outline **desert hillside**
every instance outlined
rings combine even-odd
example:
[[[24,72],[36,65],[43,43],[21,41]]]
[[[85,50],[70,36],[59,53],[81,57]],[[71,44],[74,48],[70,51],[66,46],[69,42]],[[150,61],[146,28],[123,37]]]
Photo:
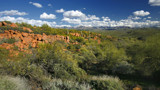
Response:
[[[156,89],[158,90],[160,85],[159,81],[160,69],[159,64],[160,66],[160,52],[160,32],[159,28],[139,28],[133,29],[129,28],[124,30],[77,30],[73,29],[53,28],[45,24],[39,27],[35,26],[25,23],[14,23],[7,21],[2,21],[0,24],[0,88],[4,90],[8,87],[8,90],[70,90],[134,90],[152,90]]]

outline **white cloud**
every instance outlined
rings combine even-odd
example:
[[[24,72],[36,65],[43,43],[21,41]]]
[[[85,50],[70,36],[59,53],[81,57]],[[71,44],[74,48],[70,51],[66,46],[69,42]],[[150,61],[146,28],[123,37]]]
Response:
[[[67,11],[63,13],[63,16],[69,18],[85,18],[87,16],[85,14],[78,10],[73,11],[75,10],[70,10],[72,11]]]
[[[49,7],[52,7],[52,4],[48,4]]]
[[[146,16],[150,15],[150,12],[146,11],[146,12],[143,10],[139,10],[141,11],[136,11],[132,13],[136,16]]]
[[[82,11],[74,10],[76,11],[73,10],[69,11],[64,12],[63,16],[65,17],[62,20],[62,21],[67,22],[70,24],[74,24],[75,26],[79,26],[94,27],[104,26],[107,27],[118,27],[122,26],[133,27],[145,27],[156,26],[160,25],[160,21],[151,21],[146,19],[145,21],[144,18],[138,17],[139,16],[146,16],[150,14],[149,12],[144,12],[143,10],[134,12],[135,16],[130,16],[126,19],[123,19],[118,21],[112,20],[108,17],[104,17],[100,18],[103,19],[101,21],[99,17],[98,17],[94,15],[87,15],[81,12]],[[139,20],[142,19],[142,21]]]
[[[46,24],[52,27],[54,27],[56,24],[56,22],[51,22],[39,20],[31,19],[29,19],[21,17],[15,18],[16,17],[4,16],[6,17],[2,17],[1,16],[0,21],[10,21],[16,23],[16,22],[20,23],[24,22],[32,25],[41,26],[44,24]]]
[[[60,10],[56,10],[57,13],[64,13],[65,11],[62,7]]]
[[[56,15],[52,14],[48,14],[44,12],[44,13],[40,15],[40,18],[43,19],[56,19]]]
[[[134,20],[138,20],[142,18],[139,17],[138,17],[131,18]]]
[[[110,21],[110,18],[108,17],[103,17],[105,16],[102,17],[103,21]]]
[[[151,19],[153,17],[148,17],[146,18]]]
[[[68,27],[73,27],[70,25],[55,25],[55,27],[59,28]]]
[[[84,20],[88,21],[86,20],[100,20],[100,18],[95,15],[86,15],[80,11],[78,10],[69,10],[71,11],[67,11],[63,13],[64,18],[77,19]]]
[[[96,15],[88,15],[88,17],[86,17],[86,20],[100,20],[100,18],[95,16]]]
[[[16,15],[20,16],[29,15],[25,12],[20,12],[17,10],[12,10],[8,11],[10,10],[4,10],[6,11],[1,11],[0,14],[0,16],[5,15],[10,15],[8,16]]]
[[[130,16],[129,15],[128,20],[138,20],[143,19],[137,16]]]
[[[160,6],[160,0],[149,0],[149,4],[152,6]]]
[[[39,3],[29,2],[29,4],[31,4],[37,7],[38,8],[42,8],[42,5]]]
[[[65,17],[61,20],[67,22],[71,24],[81,24],[81,20],[79,19],[73,19]]]

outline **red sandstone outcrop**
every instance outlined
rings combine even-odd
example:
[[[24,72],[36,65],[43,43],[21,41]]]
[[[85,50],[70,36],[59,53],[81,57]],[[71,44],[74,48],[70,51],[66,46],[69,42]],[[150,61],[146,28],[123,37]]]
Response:
[[[6,22],[2,22],[2,26],[7,26],[7,23]]]
[[[19,27],[14,23],[13,23],[9,26],[14,27]]]
[[[78,33],[70,33],[71,35],[79,37],[82,36]]]
[[[2,27],[2,23],[0,21],[0,27]]]
[[[23,28],[24,31],[33,32],[30,28],[24,27]]]
[[[8,26],[6,25],[13,27],[18,27],[18,25],[14,23],[8,24],[5,22],[0,22],[0,27],[4,26]]]
[[[9,44],[5,43],[0,45],[0,47],[5,47],[3,48],[9,49],[14,48],[12,47],[17,46],[19,50],[23,51],[24,49],[28,49],[30,47],[34,47],[32,48],[37,47],[38,47],[38,44],[41,43],[52,43],[58,40],[65,41],[67,43],[69,43],[69,38],[68,36],[52,35],[48,35],[47,37],[47,35],[43,33],[43,35],[39,34],[33,34],[22,32],[10,30],[7,31],[6,29],[3,34],[2,32],[0,35],[0,39],[5,39],[3,38],[10,39],[15,39],[18,41],[13,44]]]

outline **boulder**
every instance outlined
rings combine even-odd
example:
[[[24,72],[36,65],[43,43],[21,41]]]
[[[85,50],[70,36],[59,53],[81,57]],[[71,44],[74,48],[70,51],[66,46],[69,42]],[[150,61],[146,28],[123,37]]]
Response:
[[[71,35],[79,37],[81,35],[78,33],[70,33]]]
[[[7,23],[6,22],[2,22],[2,26],[7,26]]]
[[[23,30],[26,31],[31,32],[29,33],[33,32],[30,28],[24,27],[23,26]]]
[[[22,32],[22,36],[25,37],[29,36],[28,35],[28,33],[26,33]]]
[[[43,33],[43,35],[39,34],[33,34],[22,32],[22,33],[18,31],[10,30],[6,31],[8,30],[5,30],[4,33],[0,33],[0,39],[6,38],[7,39],[12,39],[10,38],[18,40],[13,44],[2,44],[1,46],[7,49],[11,49],[11,47],[16,46],[20,49],[19,50],[23,51],[24,49],[28,49],[31,44],[31,47],[36,48],[34,47],[38,47],[38,43],[52,43],[58,40],[61,40],[66,42],[69,43],[69,36],[52,35],[48,35],[47,37],[47,35]],[[76,42],[75,44],[77,44]]]
[[[9,26],[14,27],[19,27],[14,23],[13,23]]]
[[[2,22],[0,22],[0,27],[2,27]]]
[[[66,42],[69,43],[69,36],[66,36]]]

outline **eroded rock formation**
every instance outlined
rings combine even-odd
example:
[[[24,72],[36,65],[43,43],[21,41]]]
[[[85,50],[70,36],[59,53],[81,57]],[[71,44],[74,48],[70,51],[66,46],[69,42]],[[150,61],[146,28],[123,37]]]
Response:
[[[16,31],[10,30],[5,30],[3,34],[2,32],[0,35],[0,40],[5,39],[3,38],[8,39],[15,39],[16,41],[16,42],[12,44],[4,43],[0,45],[0,47],[5,47],[3,48],[9,49],[14,48],[12,47],[17,46],[19,50],[23,51],[24,49],[28,49],[30,47],[34,47],[32,48],[38,47],[38,44],[41,43],[52,43],[58,40],[65,41],[67,43],[69,43],[69,36],[52,35],[47,35],[43,33],[43,35],[39,34],[28,33]]]

